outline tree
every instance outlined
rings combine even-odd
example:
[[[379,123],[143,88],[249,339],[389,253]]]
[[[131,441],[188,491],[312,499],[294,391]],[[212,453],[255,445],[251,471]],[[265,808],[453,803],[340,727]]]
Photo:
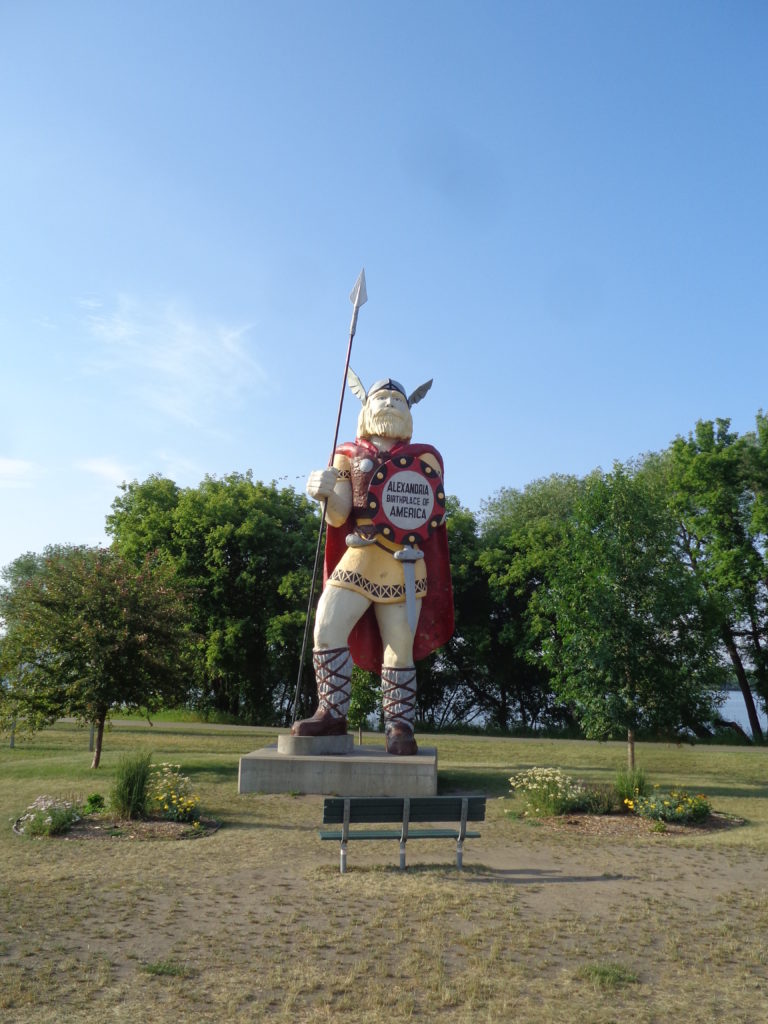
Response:
[[[504,730],[515,720],[523,727],[568,721],[568,710],[558,703],[551,685],[551,665],[544,660],[542,645],[553,629],[553,616],[546,602],[581,483],[576,477],[554,475],[530,484],[522,491],[503,489],[485,505],[478,561],[485,575],[490,598],[489,634],[486,658],[489,676],[486,695],[491,720]]]
[[[462,723],[469,723],[482,712],[482,704],[477,696],[482,694],[485,675],[484,654],[486,650],[489,617],[487,588],[477,561],[480,545],[476,518],[472,512],[463,507],[455,497],[449,496],[446,503],[446,525],[448,537],[454,606],[455,631],[452,637],[442,648],[417,663],[417,719],[435,729]]]
[[[194,701],[199,705],[256,722],[286,722],[290,714],[317,530],[317,514],[312,503],[290,489],[254,482],[251,472],[218,478],[207,476],[197,488],[179,489],[172,482],[156,477],[123,486],[123,494],[114,501],[107,525],[117,550],[136,560],[153,551],[173,565],[179,576],[197,593],[192,616],[199,646],[201,668]]]
[[[183,492],[172,480],[153,473],[141,485],[136,482],[121,485],[122,495],[117,497],[112,504],[112,513],[106,517],[106,531],[115,538],[122,555],[139,564],[151,552],[167,552],[172,550],[174,515]]]
[[[604,738],[621,728],[627,737],[629,767],[634,768],[634,736],[641,727],[659,733],[674,733],[712,717],[711,693],[719,680],[715,636],[711,633],[695,579],[678,556],[676,521],[670,513],[659,475],[616,463],[611,474],[595,473],[585,480],[547,598],[556,625],[543,650],[552,673],[553,686],[561,699],[572,704],[587,737]]]
[[[6,637],[0,634],[0,732],[9,732],[11,746],[13,746],[17,729],[30,731],[48,724],[50,716],[44,707],[35,708],[29,701],[24,717],[18,721],[18,685],[14,687],[9,678],[4,677],[3,646],[6,641]],[[0,571],[0,578],[3,582],[3,589],[0,589],[0,621],[3,621],[3,598],[9,590],[19,587],[36,574],[40,572],[44,563],[44,556],[29,552],[20,556]]]
[[[33,730],[66,714],[97,727],[92,768],[99,767],[105,722],[116,705],[150,712],[167,703],[184,699],[190,679],[187,600],[179,587],[172,567],[149,557],[140,567],[109,549],[74,547],[48,549],[44,556],[24,556],[2,572],[6,587],[0,593],[0,615],[6,632],[0,648],[0,673],[7,685],[3,714]]]
[[[360,669],[358,666],[354,666],[352,671],[350,704],[348,714],[348,720],[350,727],[358,729],[360,746],[362,742],[362,731],[368,720],[369,716],[375,712],[380,705],[380,696],[379,681],[374,673]]]
[[[768,421],[759,413],[756,432],[740,436],[730,430],[730,420],[700,421],[687,439],[678,438],[667,453],[671,505],[677,515],[681,553],[711,602],[721,641],[743,696],[753,736],[758,742],[763,736],[753,697],[753,687],[768,711],[768,563],[766,559],[766,539],[768,532]]]

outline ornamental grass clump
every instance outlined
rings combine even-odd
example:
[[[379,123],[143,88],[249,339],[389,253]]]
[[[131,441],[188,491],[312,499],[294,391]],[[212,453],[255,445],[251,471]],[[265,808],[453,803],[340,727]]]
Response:
[[[648,820],[682,824],[702,823],[711,815],[711,805],[707,797],[703,794],[690,795],[685,790],[672,790],[667,793],[658,791],[649,796],[637,795],[633,798],[627,798],[624,802],[629,810]]]
[[[191,793],[191,783],[189,778],[181,774],[181,766],[163,762],[152,770],[149,783],[148,796],[149,805],[152,812],[171,821],[184,822],[196,822],[200,816],[199,797]]]
[[[627,800],[633,800],[637,797],[647,797],[651,792],[652,787],[643,769],[620,769],[615,778],[614,786],[619,805],[624,808]]]
[[[150,774],[151,753],[127,755],[121,758],[117,765],[115,780],[110,796],[110,807],[118,817],[131,820],[145,818],[147,809],[147,793]]]
[[[18,833],[33,837],[63,835],[70,830],[73,824],[79,821],[81,817],[78,806],[74,801],[44,795],[39,797],[27,808],[25,813],[15,823],[14,830]]]
[[[616,811],[618,804],[614,787],[609,785],[592,784],[581,785],[582,795],[577,809],[593,815],[609,815]]]
[[[510,778],[511,793],[522,797],[526,804],[526,813],[538,816],[549,816],[560,815],[582,808],[586,790],[559,769],[549,768],[531,768]]]

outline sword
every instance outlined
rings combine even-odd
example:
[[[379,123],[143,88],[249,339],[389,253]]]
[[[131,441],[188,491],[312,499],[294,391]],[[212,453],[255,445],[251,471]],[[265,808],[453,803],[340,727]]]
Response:
[[[400,562],[403,566],[407,617],[410,630],[415,635],[418,617],[418,613],[416,605],[415,578],[415,563],[424,557],[424,552],[407,546],[400,550],[394,552],[394,558]]]

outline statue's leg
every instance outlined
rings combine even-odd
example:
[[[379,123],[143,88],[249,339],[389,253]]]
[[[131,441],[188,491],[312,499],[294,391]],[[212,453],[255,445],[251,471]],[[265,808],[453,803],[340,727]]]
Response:
[[[386,749],[389,754],[404,755],[417,754],[418,748],[414,736],[414,724],[416,704],[416,673],[413,657],[413,634],[408,623],[405,603],[392,604],[376,604],[376,614],[384,648],[382,672],[382,701],[385,724]],[[422,604],[420,599],[416,604],[419,612]]]
[[[349,634],[357,621],[369,605],[368,599],[356,592],[333,586],[327,586],[319,600],[315,625],[313,658],[318,696],[318,708],[311,718],[294,722],[290,733],[300,736],[344,735],[347,731],[347,718],[351,689],[352,660],[347,644]]]

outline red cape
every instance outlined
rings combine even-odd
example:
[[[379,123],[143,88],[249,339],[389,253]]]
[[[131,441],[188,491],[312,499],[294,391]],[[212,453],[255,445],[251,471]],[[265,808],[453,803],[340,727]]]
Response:
[[[447,642],[454,633],[454,614],[447,532],[443,523],[422,546],[427,576],[427,596],[423,599],[414,642],[414,660],[420,660]],[[383,645],[372,605],[356,624],[349,636],[349,645],[353,660],[362,669],[379,674],[382,666]],[[338,527],[328,526],[326,537],[324,575],[325,582],[347,549],[345,537],[355,529],[354,517],[350,515],[346,522]],[[428,452],[438,455],[435,449],[427,445],[398,445],[393,448],[393,453],[418,456]],[[338,451],[349,456],[353,447],[364,448],[369,442],[345,444]]]

